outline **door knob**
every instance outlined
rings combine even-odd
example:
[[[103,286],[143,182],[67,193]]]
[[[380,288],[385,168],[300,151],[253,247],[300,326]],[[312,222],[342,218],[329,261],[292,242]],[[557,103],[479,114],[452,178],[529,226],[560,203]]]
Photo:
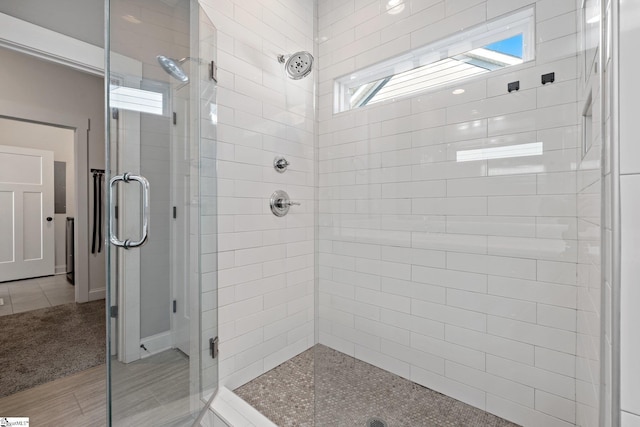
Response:
[[[48,217],[45,219],[49,222],[50,222],[54,219],[52,217]]]

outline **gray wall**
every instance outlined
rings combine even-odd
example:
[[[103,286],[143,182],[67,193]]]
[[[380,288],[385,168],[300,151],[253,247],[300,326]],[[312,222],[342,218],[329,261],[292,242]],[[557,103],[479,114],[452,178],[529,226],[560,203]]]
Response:
[[[140,248],[140,337],[145,338],[170,330],[171,272],[171,222],[171,205],[170,192],[171,188],[170,163],[170,122],[169,117],[141,114],[140,126],[141,130],[141,172],[150,182],[150,222],[151,230],[148,243]]]
[[[75,129],[76,162],[78,173],[81,178],[77,182],[78,200],[78,214],[76,220],[76,280],[80,283],[89,283],[88,300],[104,298],[105,278],[104,250],[101,254],[89,255],[90,236],[89,221],[89,190],[90,168],[104,168],[104,97],[103,79],[6,49],[0,47],[0,116],[5,116],[68,127]],[[91,120],[91,128],[88,132],[88,120]]]
[[[16,1],[0,1],[0,12],[51,30],[86,42],[100,47],[104,46],[104,0],[22,0]]]

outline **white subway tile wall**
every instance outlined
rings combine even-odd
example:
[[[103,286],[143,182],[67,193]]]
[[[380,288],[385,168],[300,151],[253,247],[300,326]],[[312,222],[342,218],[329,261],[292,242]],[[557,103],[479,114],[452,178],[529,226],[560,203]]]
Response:
[[[584,159],[580,147],[580,101],[585,87],[578,50],[578,6],[574,0],[443,0],[402,1],[389,11],[387,0],[318,0],[319,79],[319,339],[321,343],[525,426],[596,425],[598,401],[591,394],[598,389],[599,281],[599,139]],[[438,90],[334,115],[333,82],[336,78],[532,3],[536,6],[536,60]],[[542,155],[457,162],[460,151],[542,142]],[[539,75],[555,71],[555,83],[542,86]],[[520,81],[520,91],[507,94],[507,82]],[[452,94],[459,87],[464,93]]]
[[[280,0],[275,2],[238,0],[205,0],[200,3],[217,29],[218,86],[217,137],[215,146],[210,147],[207,169],[217,181],[211,180],[203,192],[217,199],[217,250],[220,353],[219,369],[220,385],[233,389],[314,345],[314,215],[315,179],[314,144],[316,131],[314,74],[297,81],[287,78],[276,56],[304,50],[315,53],[315,6],[312,0]],[[287,216],[279,218],[272,214],[268,205],[270,195],[279,188],[287,191],[292,199],[303,204],[291,208]],[[283,175],[273,169],[273,159],[283,154],[291,164]],[[202,340],[209,341],[206,329]]]

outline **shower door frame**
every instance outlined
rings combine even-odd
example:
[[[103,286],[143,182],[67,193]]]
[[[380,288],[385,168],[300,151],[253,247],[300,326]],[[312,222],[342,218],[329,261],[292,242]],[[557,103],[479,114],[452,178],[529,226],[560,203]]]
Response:
[[[215,80],[208,68],[216,58],[217,31],[197,0],[185,0],[189,7],[189,43],[190,71],[190,82],[188,87],[184,88],[169,79],[165,116],[173,112],[177,88],[189,95],[183,106],[186,114],[182,117],[184,128],[178,132],[170,123],[169,137],[170,145],[169,163],[171,171],[166,171],[170,176],[170,205],[180,207],[180,202],[185,201],[184,212],[177,211],[186,225],[177,231],[171,222],[169,235],[172,247],[175,243],[174,232],[183,230],[184,235],[180,236],[182,248],[188,254],[182,258],[182,270],[176,272],[171,267],[169,283],[172,301],[175,297],[174,291],[181,289],[190,309],[190,320],[188,329],[189,363],[188,373],[189,387],[189,415],[202,418],[208,407],[205,402],[210,396],[214,396],[218,379],[217,359],[206,358],[209,351],[208,338],[217,336],[217,307],[202,307],[203,292],[217,292],[217,277],[207,274],[207,285],[201,285],[203,273],[200,267],[202,254],[200,241],[202,237],[200,222],[203,216],[216,215],[216,211],[209,206],[210,198],[202,195],[201,186],[210,183],[203,184],[203,175],[210,177],[211,171],[201,172],[202,157],[209,157],[201,148],[204,139],[214,138],[217,121],[208,119],[216,104],[215,93]],[[121,324],[117,327],[119,346],[126,346],[125,355],[130,352],[140,354],[140,289],[137,293],[116,295],[120,308],[118,315]],[[114,69],[113,62],[122,59],[112,51],[110,18],[111,0],[105,0],[105,92],[109,94],[111,76],[121,78],[116,70],[132,77],[129,82],[123,80],[123,86],[137,87],[145,85],[143,79],[154,78],[133,70],[133,74],[122,70],[121,64]],[[132,132],[134,136],[128,137],[135,147],[126,146],[126,152],[114,154],[119,161],[127,161],[134,169],[137,161],[142,164],[143,159],[139,149],[144,140],[139,126],[135,123],[127,125],[119,123],[118,134]],[[126,278],[126,271],[137,266],[138,274],[141,269],[139,254],[137,265],[134,259],[129,259],[130,265],[117,271],[110,269],[117,256],[112,246],[111,253],[107,252],[107,274],[112,277],[107,281],[109,287],[114,278],[135,279],[135,275]],[[110,144],[114,128],[107,126],[107,161],[113,162],[114,158]],[[170,313],[170,328],[168,332],[172,348],[176,348],[174,313]],[[135,122],[135,118],[130,114],[143,115],[120,109],[118,118]],[[112,423],[113,411],[110,385],[108,391],[108,422]],[[117,169],[107,167],[107,174],[115,175],[126,170],[127,165],[119,164]],[[171,141],[178,135],[185,136],[184,143],[177,148]],[[175,149],[184,150],[185,158],[174,159]],[[110,119],[109,100],[107,95],[105,113],[108,124]],[[138,238],[125,231],[119,231],[116,236]],[[112,369],[108,363],[108,383],[111,384]],[[135,211],[131,213],[132,222],[140,221]],[[133,305],[138,312],[127,312],[125,308]],[[128,258],[117,255],[121,266]],[[176,279],[188,280],[187,284],[176,284]],[[207,251],[216,250],[216,245],[207,245]],[[119,248],[118,252],[136,252],[136,248],[128,251]],[[127,326],[130,322],[133,326],[133,334]],[[207,234],[215,233],[209,226]],[[176,169],[175,160],[182,162]],[[128,286],[118,286],[126,292]],[[136,157],[131,156],[132,150],[137,152]],[[189,194],[182,194],[186,186]],[[170,258],[172,263],[175,253],[171,253]],[[139,229],[133,226],[134,234]],[[105,208],[109,213],[108,202]]]

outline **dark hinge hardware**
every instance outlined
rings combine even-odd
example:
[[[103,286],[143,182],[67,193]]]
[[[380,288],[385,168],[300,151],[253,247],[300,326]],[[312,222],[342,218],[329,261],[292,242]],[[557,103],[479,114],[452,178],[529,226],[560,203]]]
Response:
[[[173,124],[176,125],[177,123],[177,113],[175,112],[173,112]]]
[[[119,119],[119,110],[117,108],[113,108],[111,109],[112,115],[112,119],[117,120]]]
[[[211,61],[210,67],[209,72],[210,70],[210,79],[217,83],[217,66],[215,62],[216,61]]]
[[[214,337],[216,338],[210,338],[209,342],[210,346],[210,351],[211,357],[215,359],[217,357],[218,353],[218,345],[219,347],[218,337]]]
[[[175,313],[177,312],[177,299],[176,301],[174,298],[172,307],[173,313]]]
[[[113,318],[117,318],[118,316],[118,306],[110,306],[110,317]]]
[[[175,206],[173,206],[173,218],[176,219],[177,217],[177,207]]]

